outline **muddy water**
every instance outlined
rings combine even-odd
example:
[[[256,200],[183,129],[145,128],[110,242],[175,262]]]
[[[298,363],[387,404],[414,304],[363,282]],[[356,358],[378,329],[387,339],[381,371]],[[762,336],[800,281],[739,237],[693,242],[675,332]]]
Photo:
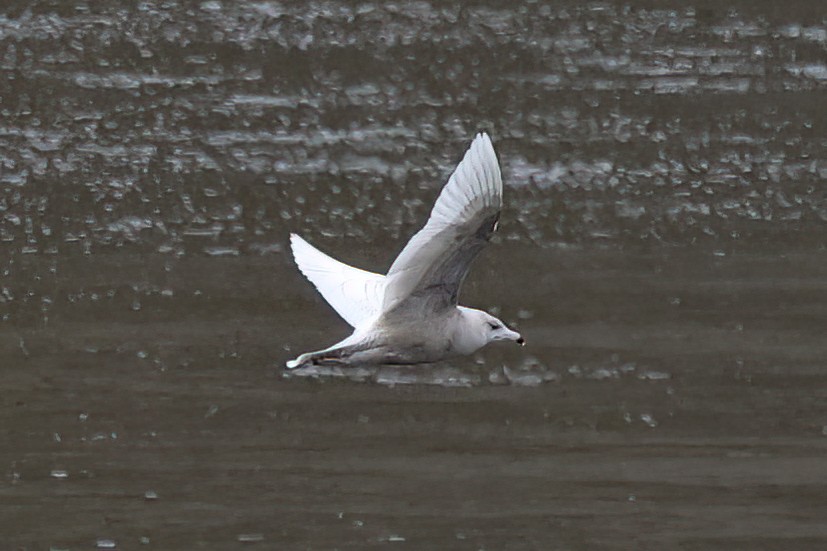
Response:
[[[827,22],[821,2],[649,3],[525,3],[506,9],[493,4],[219,2],[14,3],[0,11],[0,374],[0,539],[4,549],[315,549],[404,547],[418,549],[819,549],[827,545],[827,378],[825,374],[827,173]],[[282,361],[345,336],[348,331],[300,276],[286,254],[287,234],[294,230],[342,260],[381,271],[417,227],[472,135],[486,128],[495,140],[508,190],[499,239],[479,259],[462,295],[465,304],[496,310],[526,336],[529,347],[496,346],[469,359],[425,368],[282,376]]]

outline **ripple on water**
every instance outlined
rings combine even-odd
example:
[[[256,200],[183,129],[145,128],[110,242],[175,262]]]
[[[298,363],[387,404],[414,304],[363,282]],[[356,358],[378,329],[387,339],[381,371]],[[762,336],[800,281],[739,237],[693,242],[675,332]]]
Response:
[[[255,543],[264,541],[264,535],[260,533],[244,533],[237,536],[237,541],[244,543]]]
[[[481,370],[464,369],[448,365],[398,366],[378,366],[343,368],[332,366],[309,366],[294,370],[284,370],[281,376],[286,379],[299,378],[308,378],[320,380],[331,379],[343,379],[355,382],[368,382],[387,386],[406,385],[425,385],[466,388],[488,385],[538,386],[546,383],[560,381],[560,375],[534,360],[530,359],[513,369],[504,365],[493,369]]]

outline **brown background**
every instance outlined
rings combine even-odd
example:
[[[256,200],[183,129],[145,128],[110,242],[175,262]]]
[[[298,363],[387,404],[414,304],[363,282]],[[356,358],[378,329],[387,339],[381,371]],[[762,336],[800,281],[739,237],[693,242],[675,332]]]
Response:
[[[86,549],[115,542],[119,549],[353,549],[818,549],[827,545],[827,377],[825,373],[827,169],[827,25],[822,2],[528,2],[504,8],[497,3],[275,2],[36,2],[15,2],[0,13],[0,533],[3,549]],[[488,129],[497,147],[507,188],[500,238],[477,262],[463,294],[463,303],[497,310],[528,338],[525,350],[503,345],[450,365],[282,379],[283,361],[340,339],[348,330],[299,275],[285,249],[292,230],[344,261],[381,271],[426,218],[431,203],[476,131]]]

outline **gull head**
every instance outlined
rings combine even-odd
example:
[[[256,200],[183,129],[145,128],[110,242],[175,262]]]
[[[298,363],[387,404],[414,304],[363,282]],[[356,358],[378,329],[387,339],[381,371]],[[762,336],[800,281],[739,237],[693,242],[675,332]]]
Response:
[[[459,308],[463,319],[462,328],[455,337],[454,347],[461,353],[468,354],[473,352],[491,342],[503,340],[513,341],[520,345],[525,345],[525,341],[519,333],[508,328],[506,324],[499,319],[484,311],[460,306]]]
[[[522,346],[525,346],[525,341],[519,333],[510,329],[499,319],[484,312],[486,315],[485,323],[488,334],[487,342],[491,342],[501,340],[508,340],[513,341]]]

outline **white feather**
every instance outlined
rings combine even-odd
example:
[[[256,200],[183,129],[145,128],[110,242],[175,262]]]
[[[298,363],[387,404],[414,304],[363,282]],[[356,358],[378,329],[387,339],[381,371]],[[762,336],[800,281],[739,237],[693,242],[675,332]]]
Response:
[[[465,225],[484,212],[501,210],[502,204],[502,181],[498,161],[490,139],[486,133],[477,134],[468,150],[442,190],[431,212],[430,217],[425,226],[413,236],[392,264],[387,276],[387,284],[382,310],[389,311],[414,292],[423,279],[436,263],[441,261],[444,254],[462,239],[470,237],[461,233]]]
[[[290,240],[294,258],[300,270],[313,284],[323,297],[346,322],[355,328],[365,321],[377,316],[381,311],[382,300],[385,289],[385,276],[356,268],[335,260],[320,251],[296,234],[291,234]]]

